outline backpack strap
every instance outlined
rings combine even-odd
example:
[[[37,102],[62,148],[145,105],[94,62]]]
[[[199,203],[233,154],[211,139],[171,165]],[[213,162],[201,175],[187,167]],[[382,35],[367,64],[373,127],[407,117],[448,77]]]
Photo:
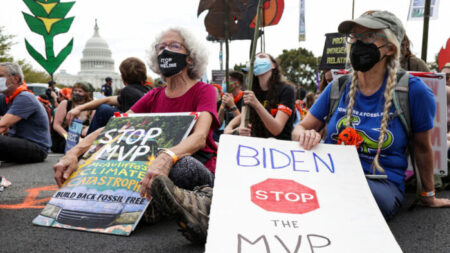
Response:
[[[415,159],[413,135],[411,124],[411,117],[409,103],[409,73],[401,69],[397,74],[397,83],[394,90],[393,97],[393,101],[395,109],[395,113],[392,117],[398,116],[401,122],[403,128],[407,135],[408,140],[407,153],[410,157],[413,168],[415,174],[416,182],[416,194],[417,196],[415,201],[412,205],[413,208],[420,198],[421,188],[422,186],[419,171]]]
[[[327,125],[332,115],[333,115],[337,108],[341,97],[345,89],[346,84],[350,78],[350,74],[346,74],[338,78],[339,79],[331,84],[332,86],[330,92],[329,105],[329,109],[328,114],[324,120],[325,122],[324,127]]]

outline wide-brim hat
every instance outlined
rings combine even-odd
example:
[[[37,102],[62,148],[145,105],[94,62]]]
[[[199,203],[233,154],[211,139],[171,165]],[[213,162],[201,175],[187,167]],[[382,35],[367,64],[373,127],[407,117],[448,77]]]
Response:
[[[372,29],[390,29],[394,34],[398,40],[399,44],[403,41],[404,35],[404,29],[401,21],[393,14],[387,11],[367,11],[360,16],[356,19],[352,20],[347,20],[340,23],[337,30],[341,33],[346,34],[350,33],[352,29],[356,24]]]

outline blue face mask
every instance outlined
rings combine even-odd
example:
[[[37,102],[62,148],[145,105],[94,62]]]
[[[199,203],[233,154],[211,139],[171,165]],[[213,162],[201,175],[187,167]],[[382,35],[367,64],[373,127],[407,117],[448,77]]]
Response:
[[[254,74],[257,76],[261,75],[267,72],[272,69],[272,63],[270,59],[266,58],[256,58],[254,62]]]
[[[0,92],[2,92],[6,90],[7,90],[6,81],[7,79],[4,77],[0,77]]]

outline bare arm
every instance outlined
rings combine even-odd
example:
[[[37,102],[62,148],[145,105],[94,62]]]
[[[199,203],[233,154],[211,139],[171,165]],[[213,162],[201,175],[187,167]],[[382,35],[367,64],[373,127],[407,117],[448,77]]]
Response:
[[[111,96],[109,97],[102,98],[95,100],[93,100],[87,103],[77,106],[69,111],[67,114],[67,121],[69,125],[71,124],[73,119],[79,116],[79,114],[83,111],[89,110],[93,110],[97,108],[102,104],[108,104],[113,106],[117,106],[119,105],[118,100],[118,96]]]
[[[224,134],[233,134],[233,132],[241,123],[241,119],[242,115],[246,115],[243,113],[239,115],[238,115],[231,120],[226,126],[224,130]],[[243,109],[245,108],[244,106]]]
[[[68,101],[66,100],[65,100],[61,102],[57,108],[54,118],[53,125],[53,129],[61,136],[65,138],[67,138],[67,132],[63,127],[62,125],[66,116],[67,112],[66,109]]]
[[[299,142],[299,145],[308,150],[320,143],[321,135],[317,132],[323,124],[323,122],[315,117],[309,111],[304,119],[295,127],[292,133],[292,140]]]
[[[433,153],[431,141],[431,130],[425,132],[419,133],[414,133],[413,139],[414,143],[414,148],[415,158],[418,168],[422,184],[422,191],[429,192],[434,191],[433,164]],[[426,197],[421,199],[421,202],[426,205],[432,207],[437,207],[450,206],[450,199],[441,199],[433,197]]]
[[[278,111],[274,118],[269,112],[268,112],[256,97],[253,91],[244,91],[244,103],[252,107],[256,112],[263,123],[265,127],[272,135],[277,136],[281,133],[285,126],[290,116],[284,112]],[[244,107],[241,112],[245,115],[247,109]],[[243,126],[243,122],[241,122],[241,127]]]
[[[62,185],[70,176],[77,168],[78,164],[78,158],[86,152],[100,133],[104,128],[99,128],[94,132],[87,136],[65,154],[53,167],[55,172],[54,178],[58,186],[61,187]]]
[[[22,119],[21,117],[11,114],[8,113],[1,117],[0,122],[0,134],[6,134],[11,126],[13,125]]]
[[[224,103],[222,102],[219,108],[218,112],[218,116],[219,124],[222,124],[224,119],[225,107]]]

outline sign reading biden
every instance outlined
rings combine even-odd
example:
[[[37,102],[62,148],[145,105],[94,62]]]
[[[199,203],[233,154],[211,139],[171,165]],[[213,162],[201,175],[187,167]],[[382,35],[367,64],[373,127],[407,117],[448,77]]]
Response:
[[[206,252],[382,252],[402,252],[380,212],[367,184],[356,150],[353,146],[344,146],[321,144],[309,151],[303,149],[295,142],[227,135],[222,135],[219,147],[214,191],[210,217]]]

